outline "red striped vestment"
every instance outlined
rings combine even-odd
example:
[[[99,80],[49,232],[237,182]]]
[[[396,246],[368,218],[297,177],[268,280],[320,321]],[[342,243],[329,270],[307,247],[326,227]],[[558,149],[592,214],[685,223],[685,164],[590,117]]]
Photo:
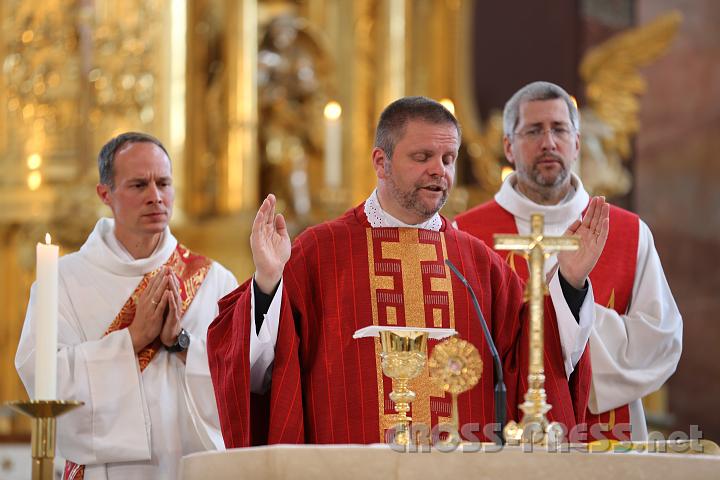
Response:
[[[493,364],[468,293],[443,263],[448,257],[467,278],[477,295],[502,359],[508,392],[508,415],[516,420],[527,384],[527,338],[522,281],[497,254],[472,236],[448,227],[445,218],[440,232],[405,228],[370,228],[361,205],[338,219],[307,229],[294,242],[290,262],[285,266],[283,295],[271,387],[264,398],[249,393],[250,282],[244,284],[220,301],[220,313],[208,330],[208,354],[224,439],[228,448],[277,443],[375,443],[385,441],[385,429],[392,427],[391,381],[381,374],[379,339],[352,339],[353,332],[370,324],[454,328],[479,349],[485,367],[478,387],[459,396],[459,424],[476,423],[481,426],[494,421],[493,387],[494,383]],[[574,409],[557,336],[549,335],[546,351],[546,388],[549,400],[554,406],[548,416],[572,428],[575,424]],[[412,421],[434,425],[450,416],[450,399],[432,384],[426,371],[410,385],[418,396],[411,409]],[[546,323],[555,326],[554,312],[548,298],[545,309]],[[485,439],[481,432],[475,433],[479,439]]]

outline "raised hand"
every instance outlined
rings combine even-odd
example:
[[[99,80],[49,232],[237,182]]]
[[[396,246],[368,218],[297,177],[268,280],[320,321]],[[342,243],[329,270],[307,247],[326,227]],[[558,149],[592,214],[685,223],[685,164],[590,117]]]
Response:
[[[558,253],[558,262],[560,271],[565,279],[576,288],[582,289],[589,274],[596,264],[603,250],[609,231],[609,205],[605,201],[604,197],[593,197],[582,220],[577,220],[566,230],[565,235],[576,235],[580,237],[580,250],[562,252]]]
[[[168,297],[165,293],[168,288],[170,271],[167,267],[163,267],[163,269],[149,281],[148,285],[140,295],[137,302],[135,316],[133,321],[128,328],[131,338],[134,350],[136,353],[140,351],[157,337],[161,330],[163,325],[164,315],[168,302]]]
[[[261,291],[270,295],[281,279],[284,267],[290,257],[291,249],[291,244],[284,218],[281,214],[275,214],[276,198],[271,193],[263,202],[257,213],[253,223],[250,241],[256,271],[255,280]]]

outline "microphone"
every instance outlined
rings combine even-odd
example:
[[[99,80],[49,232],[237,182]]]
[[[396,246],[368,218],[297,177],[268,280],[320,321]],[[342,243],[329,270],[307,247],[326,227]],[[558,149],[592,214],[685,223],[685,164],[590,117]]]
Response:
[[[471,295],[476,313],[480,321],[484,334],[486,342],[490,350],[494,363],[497,381],[495,387],[494,393],[495,413],[495,421],[500,424],[500,429],[497,444],[501,446],[504,444],[503,431],[506,421],[506,387],[504,383],[504,379],[502,367],[498,353],[479,305],[476,295],[465,278],[448,258],[444,261],[450,268],[455,275],[463,284]]]

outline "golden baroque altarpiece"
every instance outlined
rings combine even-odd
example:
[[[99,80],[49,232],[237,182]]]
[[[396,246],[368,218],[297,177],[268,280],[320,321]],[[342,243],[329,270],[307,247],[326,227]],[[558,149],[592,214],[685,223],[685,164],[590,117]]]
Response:
[[[499,186],[502,124],[495,115],[481,129],[472,92],[470,34],[474,3],[468,0],[151,0],[6,0],[0,3],[0,152],[0,272],[0,401],[26,397],[14,368],[14,356],[34,275],[34,244],[49,231],[64,253],[78,249],[100,215],[108,215],[95,196],[97,150],[113,135],[128,130],[146,131],[162,139],[172,158],[176,197],[173,231],[186,245],[223,263],[241,279],[253,272],[248,239],[252,218],[262,196],[274,192],[294,234],[365,199],[376,183],[370,160],[374,126],[383,107],[400,96],[417,94],[452,101],[464,131],[460,162],[469,162],[477,182],[471,185],[461,170],[444,212],[451,216],[491,196]],[[340,186],[327,187],[324,176],[325,120],[322,108],[331,100],[341,105]],[[0,416],[0,435],[26,433],[30,425],[19,418]]]
[[[453,99],[455,105],[470,106],[468,36],[471,1],[346,0],[268,1],[242,0],[131,0],[123,3],[106,0],[8,0],[0,3],[0,168],[0,257],[2,264],[0,359],[0,400],[24,398],[26,394],[14,370],[14,356],[34,275],[34,244],[49,231],[64,253],[78,249],[100,215],[109,214],[95,197],[97,151],[108,138],[123,131],[136,130],[149,132],[161,138],[172,155],[176,196],[173,230],[187,245],[226,264],[240,278],[252,272],[247,237],[260,198],[271,191],[277,193],[294,233],[365,199],[375,183],[369,156],[375,122],[383,106],[401,95],[416,94]],[[332,99],[342,106],[342,186],[330,190],[323,185],[324,105]],[[0,435],[25,434],[30,427],[26,420],[5,416],[0,417]],[[473,111],[457,109],[467,145],[479,131]],[[494,161],[482,166],[495,181],[474,190],[478,199],[487,198],[499,182],[499,168]],[[468,190],[458,188],[448,207],[454,213],[468,206]]]

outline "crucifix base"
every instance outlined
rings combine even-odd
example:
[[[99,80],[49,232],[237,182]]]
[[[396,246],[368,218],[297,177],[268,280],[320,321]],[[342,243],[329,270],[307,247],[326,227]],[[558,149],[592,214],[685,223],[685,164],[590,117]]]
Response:
[[[544,388],[537,388],[531,386],[525,394],[525,402],[519,406],[524,415],[519,424],[511,420],[505,427],[503,433],[507,445],[531,445],[557,447],[564,441],[565,429],[559,422],[549,422],[546,415],[552,406],[546,403],[546,396]]]

